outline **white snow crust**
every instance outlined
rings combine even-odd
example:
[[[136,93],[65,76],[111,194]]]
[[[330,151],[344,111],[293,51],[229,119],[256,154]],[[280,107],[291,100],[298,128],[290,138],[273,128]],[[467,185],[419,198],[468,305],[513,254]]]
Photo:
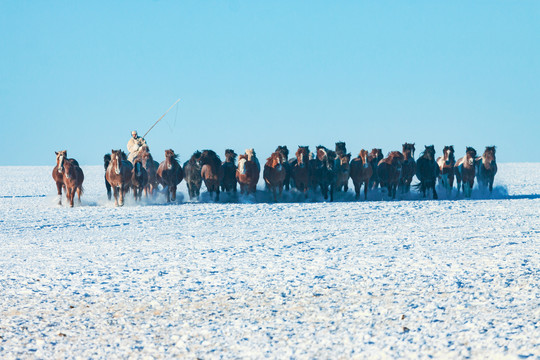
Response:
[[[0,358],[198,358],[343,358],[477,358],[540,359],[540,163],[500,164],[494,194],[482,194],[475,188],[472,200],[457,199],[454,193],[446,200],[421,200],[414,194],[406,201],[378,201],[382,194],[370,194],[371,201],[353,201],[354,193],[338,194],[336,203],[320,202],[320,195],[306,202],[295,192],[284,195],[285,202],[273,204],[262,186],[256,198],[241,198],[232,202],[226,194],[216,205],[204,194],[200,202],[189,202],[183,182],[178,203],[166,205],[163,197],[137,205],[129,195],[125,207],[116,208],[106,199],[102,166],[82,166],[86,178],[82,204],[71,208],[56,205],[56,188],[51,176],[52,167],[0,167]]]

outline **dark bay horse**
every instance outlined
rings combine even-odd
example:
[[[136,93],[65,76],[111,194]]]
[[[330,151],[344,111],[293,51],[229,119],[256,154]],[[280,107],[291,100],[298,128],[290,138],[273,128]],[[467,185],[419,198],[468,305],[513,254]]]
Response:
[[[187,186],[190,199],[199,198],[200,193],[200,189],[202,185],[202,174],[201,176],[202,164],[201,157],[202,153],[200,151],[196,151],[189,160],[185,162],[183,168],[184,173],[184,177]]]
[[[79,204],[81,203],[81,197],[83,190],[82,186],[84,179],[84,175],[82,170],[76,160],[67,158],[67,150],[62,150],[64,151],[55,152],[56,156],[56,165],[53,170],[52,176],[56,183],[59,199],[58,204],[61,205],[62,187],[65,191],[67,200],[71,208],[74,206],[74,199],[75,193],[77,193]]]
[[[309,146],[299,146],[295,154],[295,159],[291,163],[291,177],[297,190],[303,192],[306,198],[309,185],[310,176],[309,157]]]
[[[378,188],[380,184],[380,181],[378,173],[378,165],[380,162],[384,157],[382,151],[382,149],[377,148],[373,148],[370,154],[369,155],[370,162],[372,166],[372,172],[373,172],[372,176],[369,181],[369,187],[373,190]]]
[[[240,185],[240,190],[242,194],[256,194],[256,188],[260,175],[260,167],[253,152],[250,152],[250,154],[239,155],[238,166],[236,173],[237,180]]]
[[[104,178],[105,185],[106,187],[108,200],[111,200],[112,194],[112,190],[111,186],[106,177],[106,172],[108,167],[111,160],[111,155],[112,154],[108,153],[104,155],[104,171],[105,169]],[[122,160],[127,160],[127,156],[123,150],[122,153]]]
[[[335,152],[337,157],[339,158],[347,154],[346,143],[344,142],[336,142],[335,145]]]
[[[291,178],[292,168],[289,162],[288,155],[289,157],[289,151],[287,147],[288,146],[278,146],[275,151],[279,152],[282,155],[283,161],[282,165],[285,170],[285,174],[284,185],[286,191],[290,191],[290,180]]]
[[[340,192],[343,188],[344,193],[348,191],[348,186],[350,174],[350,166],[351,154],[342,154],[341,156],[336,153],[337,157],[335,160],[335,168],[336,180],[335,189]]]
[[[283,165],[284,161],[284,157],[280,151],[276,151],[268,158],[263,171],[263,178],[269,190],[271,190],[273,194],[274,202],[277,202],[277,192],[279,192],[279,196],[281,197],[283,189],[283,186],[286,175],[286,171]]]
[[[429,146],[425,146],[425,149],[417,160],[416,175],[420,183],[416,186],[422,193],[425,198],[427,190],[432,189],[433,199],[439,199],[435,187],[436,181],[439,175],[440,171],[439,167],[435,159],[435,149],[433,144]]]
[[[365,200],[367,200],[367,196],[369,185],[369,181],[371,178],[373,173],[373,169],[367,151],[362,149],[357,157],[350,162],[350,176],[353,182],[355,189],[356,197],[357,201],[360,197],[360,190],[363,183],[364,189]]]
[[[333,195],[336,183],[335,161],[337,156],[335,152],[328,149],[321,145],[317,147],[317,153],[314,164],[315,166],[314,172],[316,181],[320,188],[324,199],[327,200],[330,194],[330,201],[333,201]]]
[[[178,155],[176,155],[172,149],[167,149],[169,150],[165,150],[165,160],[161,162],[157,170],[157,178],[159,183],[166,189],[167,197],[167,202],[174,201],[176,200],[176,196],[177,188],[178,184],[182,181],[184,176],[182,168],[178,161]]]
[[[496,150],[496,146],[487,146],[482,156],[476,159],[477,170],[476,174],[478,182],[479,187],[484,190],[488,187],[491,194],[493,187],[494,178],[497,171],[497,167],[495,154]]]
[[[215,192],[215,201],[219,201],[220,190],[220,186],[223,175],[223,171],[221,165],[221,160],[215,152],[211,150],[203,150],[201,157],[201,162],[202,166],[201,171],[201,175],[207,189],[212,197]]]
[[[106,178],[113,190],[115,201],[115,206],[123,206],[125,193],[128,191],[131,185],[132,167],[133,169],[132,163],[126,160],[123,160],[122,151],[120,150],[111,150],[111,158],[106,173]]]
[[[447,195],[450,195],[452,191],[454,180],[454,166],[456,162],[454,154],[454,149],[452,145],[443,147],[443,155],[437,159],[437,163],[439,167],[440,171],[440,175],[439,180],[440,184],[446,189]]]
[[[387,157],[379,161],[377,166],[378,180],[380,183],[381,188],[386,187],[388,191],[388,196],[395,200],[396,192],[401,174],[402,165],[404,158],[403,154],[398,151],[391,151]]]
[[[237,154],[231,149],[225,149],[225,160],[222,164],[223,173],[223,177],[221,181],[221,191],[226,192],[232,192],[236,193],[237,189],[236,170],[237,170],[236,161]]]
[[[415,147],[415,143],[406,143],[402,145],[402,153],[404,158],[402,166],[402,171],[399,183],[399,187],[402,194],[409,193],[412,180],[416,172],[416,163],[414,159]]]
[[[461,188],[462,189],[464,196],[470,198],[472,194],[472,189],[474,185],[474,180],[476,171],[475,164],[475,160],[477,153],[475,149],[471,147],[466,147],[466,155],[463,157],[457,160],[454,167],[457,184],[458,195]]]
[[[133,165],[131,181],[131,185],[135,201],[141,200],[142,194],[144,190],[148,184],[148,175],[146,170],[143,166],[141,158],[137,157],[133,161]]]
[[[157,170],[159,166],[159,163],[153,159],[152,155],[151,155],[147,146],[143,146],[139,152],[137,156],[141,161],[143,167],[146,171],[148,179],[147,184],[144,189],[145,195],[148,196],[148,194],[153,195],[154,191],[158,189],[158,184],[159,184],[157,176]]]

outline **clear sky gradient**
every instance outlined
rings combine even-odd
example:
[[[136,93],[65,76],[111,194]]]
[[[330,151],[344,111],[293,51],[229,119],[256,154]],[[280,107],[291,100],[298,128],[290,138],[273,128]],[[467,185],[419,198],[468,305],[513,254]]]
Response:
[[[498,146],[498,162],[540,161],[540,1],[82,1],[0,1],[0,115],[2,139],[0,165],[54,165],[54,151],[65,149],[83,165],[101,165],[103,155],[112,149],[125,148],[133,128],[142,134],[180,97],[180,103],[146,137],[154,157],[161,162],[164,149],[173,148],[184,162],[196,149],[214,149],[222,158],[226,147],[240,153],[252,146],[263,160],[279,145],[287,145],[293,154],[298,145],[334,147],[335,141],[346,141],[348,150],[356,156],[361,148],[381,147],[384,153],[401,149],[402,142],[416,142],[418,155],[424,145],[435,144],[439,156],[444,145],[455,145],[457,157],[463,156],[466,146],[474,146],[480,152],[488,145]]]

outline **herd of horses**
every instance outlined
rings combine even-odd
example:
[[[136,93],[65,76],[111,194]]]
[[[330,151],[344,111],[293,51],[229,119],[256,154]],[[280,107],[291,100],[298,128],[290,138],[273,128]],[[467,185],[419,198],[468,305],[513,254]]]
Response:
[[[434,200],[438,198],[436,187],[437,183],[450,195],[456,181],[458,196],[461,191],[465,197],[470,197],[476,177],[480,188],[492,192],[494,179],[497,169],[494,146],[487,146],[482,156],[477,156],[475,148],[467,147],[464,156],[456,160],[453,146],[445,146],[441,157],[436,158],[434,145],[427,146],[415,161],[415,143],[404,143],[401,151],[391,151],[385,158],[381,149],[376,148],[369,152],[362,149],[357,157],[352,159],[344,142],[337,142],[334,151],[319,145],[312,153],[308,146],[299,146],[294,156],[289,160],[289,151],[286,146],[279,146],[264,163],[262,174],[267,189],[272,192],[274,201],[278,201],[284,191],[294,188],[308,198],[308,191],[314,192],[320,190],[325,200],[333,201],[335,191],[348,191],[349,178],[353,182],[356,199],[360,200],[362,185],[365,201],[369,192],[379,188],[386,189],[387,197],[395,200],[397,192],[403,195],[409,194],[414,176],[419,180],[413,187],[426,198],[429,193]],[[231,149],[226,149],[224,162],[213,150],[196,151],[181,167],[176,153],[170,149],[165,151],[165,160],[160,163],[154,160],[148,148],[144,146],[132,162],[128,161],[125,153],[120,150],[114,150],[104,156],[105,184],[109,201],[114,196],[116,206],[123,206],[126,193],[131,190],[136,201],[141,199],[142,195],[153,196],[160,187],[166,194],[167,202],[176,200],[177,186],[184,180],[187,186],[190,199],[198,199],[203,181],[212,198],[218,201],[221,192],[237,193],[255,195],[261,172],[261,166],[253,149],[247,149],[244,154],[238,155]],[[68,158],[66,150],[56,152],[56,163],[53,174],[61,204],[61,196],[63,187],[70,205],[73,206],[75,192],[80,200],[84,175],[76,160]]]

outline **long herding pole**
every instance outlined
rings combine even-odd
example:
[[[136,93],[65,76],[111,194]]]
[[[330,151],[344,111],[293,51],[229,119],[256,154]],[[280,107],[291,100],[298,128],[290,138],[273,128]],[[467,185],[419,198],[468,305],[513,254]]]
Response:
[[[180,101],[180,97],[179,99],[177,99],[175,103],[158,119],[150,128],[143,136],[143,138],[145,138],[147,134],[151,131],[154,126],[161,121],[166,114]]]

